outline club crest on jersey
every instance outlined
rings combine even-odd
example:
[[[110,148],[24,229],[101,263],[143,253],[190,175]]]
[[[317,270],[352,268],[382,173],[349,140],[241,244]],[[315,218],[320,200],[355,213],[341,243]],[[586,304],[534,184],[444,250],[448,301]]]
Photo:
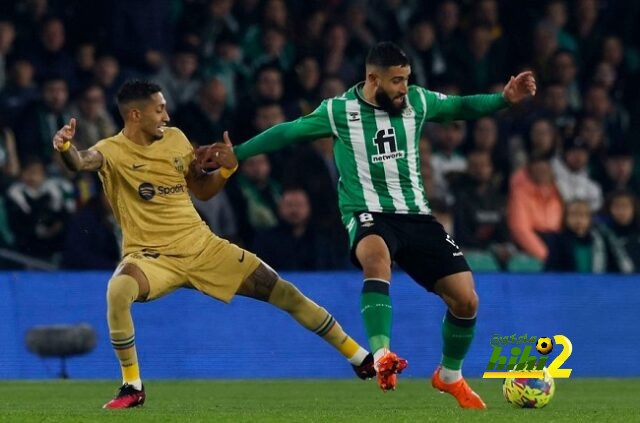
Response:
[[[182,159],[179,157],[175,157],[173,160],[173,162],[174,166],[179,173],[183,173],[184,171],[184,165]]]
[[[375,136],[372,140],[377,149],[378,154],[372,155],[371,159],[373,163],[378,163],[393,160],[401,159],[405,157],[405,151],[397,149],[397,141],[394,128],[392,127],[378,130]]]
[[[403,117],[408,118],[413,117],[415,114],[414,109],[410,106],[408,106],[403,109],[402,114]]]

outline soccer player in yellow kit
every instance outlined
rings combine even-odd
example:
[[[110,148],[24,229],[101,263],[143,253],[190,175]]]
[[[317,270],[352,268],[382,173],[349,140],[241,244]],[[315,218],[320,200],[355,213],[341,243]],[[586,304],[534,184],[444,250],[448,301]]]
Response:
[[[193,207],[188,190],[201,200],[209,199],[221,190],[238,165],[226,132],[225,142],[213,146],[221,168],[212,172],[206,172],[194,158],[193,149],[186,137],[179,129],[166,126],[169,121],[165,100],[158,85],[144,81],[127,81],[120,89],[117,96],[118,107],[124,121],[124,129],[115,136],[102,140],[88,150],[78,151],[72,144],[76,123],[74,118],[56,133],[52,140],[54,149],[59,151],[66,166],[73,171],[97,171],[123,234],[123,258],[110,280],[107,289],[107,315],[111,342],[121,366],[123,383],[114,399],[105,404],[103,408],[128,408],[144,404],[145,396],[136,354],[134,330],[130,309],[133,302],[151,301],[182,287],[194,288],[227,304],[236,294],[268,302],[289,313],[298,323],[322,337],[347,358],[360,378],[365,379],[375,376],[372,356],[343,331],[331,314],[308,298],[253,254],[213,234]]]

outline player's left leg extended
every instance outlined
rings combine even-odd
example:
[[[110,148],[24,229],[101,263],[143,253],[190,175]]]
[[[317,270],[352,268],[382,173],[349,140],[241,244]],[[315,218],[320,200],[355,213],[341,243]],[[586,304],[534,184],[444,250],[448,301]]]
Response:
[[[280,278],[277,273],[267,266],[261,263],[254,272],[243,281],[236,294],[268,302],[290,314],[301,325],[321,337],[335,348],[350,362],[358,376],[362,379],[367,379],[376,376],[373,367],[373,357],[344,331],[341,326],[328,311],[314,302],[299,291],[293,284]]]
[[[446,276],[438,280],[433,289],[444,301],[447,305],[448,309],[444,317],[442,325],[443,349],[441,363],[434,373],[432,379],[432,385],[441,391],[452,394],[462,408],[487,408],[482,400],[468,385],[462,376],[461,370],[463,361],[468,351],[474,335],[478,305],[478,297],[475,291],[471,271],[464,271]]]

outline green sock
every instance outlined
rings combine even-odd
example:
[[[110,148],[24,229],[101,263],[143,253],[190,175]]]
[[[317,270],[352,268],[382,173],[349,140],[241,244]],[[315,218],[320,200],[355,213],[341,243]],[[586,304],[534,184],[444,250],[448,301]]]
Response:
[[[459,318],[455,316],[448,310],[443,320],[442,327],[442,334],[444,343],[441,363],[443,367],[453,370],[461,370],[463,359],[468,351],[475,331],[476,318],[466,319]]]
[[[392,311],[391,300],[389,296],[389,282],[379,279],[374,279],[370,278],[364,280],[364,284],[361,296],[361,313],[364,323],[371,351],[373,353],[382,348],[388,349],[390,344],[391,327]]]

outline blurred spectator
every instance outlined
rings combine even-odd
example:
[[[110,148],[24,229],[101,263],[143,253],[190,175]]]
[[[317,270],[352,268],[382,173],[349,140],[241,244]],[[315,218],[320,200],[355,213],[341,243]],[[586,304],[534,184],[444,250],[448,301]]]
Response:
[[[411,22],[409,31],[403,44],[403,48],[407,55],[411,61],[411,68],[412,72],[411,77],[416,84],[426,88],[437,83],[440,78],[441,80],[448,69],[447,64],[436,39],[435,28],[432,22],[422,16],[418,16],[418,18]]]
[[[2,19],[0,22],[0,92],[3,88],[7,79],[7,56],[11,53],[16,34],[14,26],[12,22]]]
[[[266,0],[263,4],[261,24],[253,26],[247,29],[243,45],[243,49],[245,53],[245,59],[250,60],[248,64],[251,69],[256,69],[265,64],[276,62],[283,70],[288,71],[292,64],[295,53],[295,48],[289,37],[292,28],[291,19],[285,0]]]
[[[20,164],[17,153],[15,136],[13,132],[10,128],[2,126],[0,121],[0,192],[3,192],[6,185],[19,175],[20,171]]]
[[[183,130],[189,140],[198,145],[210,144],[222,140],[223,131],[228,129],[231,122],[231,115],[226,105],[227,96],[225,86],[220,80],[213,78],[204,83],[201,87],[197,102],[191,102],[179,108],[175,114],[174,119],[176,126]]]
[[[504,176],[510,174],[510,167],[508,153],[505,148],[500,148],[498,144],[499,142],[498,124],[495,118],[491,116],[486,116],[476,120],[473,126],[470,145],[468,147],[470,151],[478,150],[483,151],[489,154],[492,162],[492,166],[497,176],[505,182]]]
[[[59,260],[63,245],[65,224],[70,214],[74,211],[73,188],[68,181],[58,178],[52,178],[47,176],[43,162],[37,158],[28,158],[24,163],[19,181],[12,184],[7,191],[7,204],[9,219],[16,238],[16,247],[19,252],[29,255],[49,260]]]
[[[437,125],[435,128],[437,143],[437,148],[431,156],[431,164],[433,171],[434,182],[436,191],[448,197],[449,195],[449,185],[447,179],[448,174],[454,172],[465,172],[467,165],[466,158],[462,155],[458,149],[461,145],[465,135],[466,125],[465,121],[457,121],[444,125]]]
[[[323,64],[322,71],[326,74],[333,74],[339,76],[348,85],[354,84],[361,79],[359,69],[352,60],[347,49],[349,44],[347,27],[339,23],[333,23],[326,28],[324,38],[321,55],[321,61]]]
[[[92,82],[93,80],[93,71],[96,61],[96,45],[89,42],[85,42],[78,45],[75,50],[76,79],[78,83],[78,86],[83,87]]]
[[[0,91],[0,112],[7,123],[13,122],[12,126],[15,128],[17,119],[27,105],[36,100],[39,94],[37,85],[34,80],[34,70],[31,62],[25,59],[16,59],[10,66],[10,72],[9,79],[5,85],[3,90]]]
[[[605,161],[605,173],[601,179],[601,183],[605,192],[609,192],[619,190],[630,190],[640,195],[640,183],[634,177],[634,164],[635,160],[631,150],[626,144],[619,144],[608,151]]]
[[[337,170],[333,156],[333,139],[329,137],[317,140],[309,144],[304,144],[297,147],[288,161],[282,179],[284,186],[296,186],[302,188],[308,194],[313,212],[312,223],[326,237],[331,240],[333,250],[338,254],[342,252],[344,257],[348,257],[348,243],[339,212],[336,206],[338,199],[337,191],[338,177]]]
[[[456,241],[462,248],[473,249],[493,250],[498,252],[499,261],[506,263],[508,255],[509,232],[506,223],[506,199],[500,189],[500,178],[495,176],[490,154],[486,151],[474,150],[467,155],[468,163],[467,172],[452,181],[452,191],[455,198],[454,216]]]
[[[170,63],[163,65],[159,72],[154,76],[153,80],[162,88],[162,92],[167,104],[167,109],[169,113],[175,112],[177,108],[196,98],[200,86],[200,82],[196,77],[198,66],[198,56],[196,50],[187,46],[183,46],[174,52],[171,58]]]
[[[592,85],[586,89],[584,96],[584,109],[585,113],[598,119],[604,124],[607,135],[614,141],[622,139],[629,127],[629,116],[622,106],[613,103],[606,88],[601,85]]]
[[[367,5],[367,1],[354,1],[349,3],[346,9],[344,22],[348,22],[348,30],[351,41],[351,50],[355,52],[366,52],[379,38],[374,31],[380,31],[381,27],[385,29],[385,24],[386,16],[378,11],[375,6],[383,6],[379,4],[373,5]],[[400,34],[391,34],[383,30],[384,34],[384,39],[391,40]],[[390,18],[395,19],[395,15]]]
[[[266,155],[257,155],[244,160],[241,164],[238,174],[227,184],[226,189],[237,219],[239,236],[246,246],[251,245],[256,230],[270,229],[276,226],[278,222],[277,215],[277,206],[281,197],[281,185],[271,177],[271,165],[269,159]]]
[[[537,24],[534,30],[532,52],[530,60],[531,66],[534,70],[537,78],[543,85],[549,83],[551,79],[550,68],[551,59],[558,48],[557,31],[553,25],[547,22],[542,21]]]
[[[67,123],[71,117],[70,110],[68,104],[69,94],[67,84],[61,77],[53,76],[43,82],[42,87],[42,99],[25,109],[16,127],[17,144],[19,156],[23,159],[28,155],[34,155],[43,160],[46,164],[50,163],[53,153],[51,146],[51,140],[56,131]]]
[[[211,58],[215,56],[215,50],[217,47],[218,38],[221,34],[226,33],[237,35],[241,28],[231,11],[234,4],[234,0],[209,0],[205,13],[206,21],[202,24],[202,28],[198,32],[200,42],[201,40],[202,51],[205,58]]]
[[[442,49],[445,58],[449,58],[457,49],[461,47],[464,42],[464,38],[460,26],[460,7],[455,0],[444,0],[438,4],[436,14],[436,21],[437,39]]]
[[[65,50],[65,28],[63,22],[59,19],[55,17],[49,17],[42,24],[40,43],[37,49],[31,54],[31,60],[34,66],[38,80],[46,80],[53,76],[63,78],[69,86],[75,87],[76,79],[75,65],[72,56]]]
[[[569,103],[569,107],[574,110],[580,109],[581,105],[581,92],[577,77],[577,66],[573,54],[567,50],[557,50],[551,58],[550,78],[553,83],[563,85],[567,90]]]
[[[219,79],[225,86],[227,93],[227,104],[231,109],[235,109],[238,98],[238,91],[248,80],[249,71],[243,62],[243,53],[239,45],[237,37],[229,32],[223,32],[217,39],[216,43],[215,54],[204,62],[201,68],[202,75],[205,79],[212,78]]]
[[[552,235],[548,238],[549,252],[545,265],[546,270],[566,272],[593,273],[617,272],[628,273],[633,272],[633,264],[623,247],[613,237],[609,236],[609,232],[604,232],[594,225],[589,203],[581,200],[573,200],[566,205],[564,219],[564,228],[562,232]]]
[[[286,102],[285,107],[287,116],[291,116],[306,115],[312,112],[319,104],[321,99],[318,96],[319,87],[321,75],[318,61],[312,54],[299,57],[290,75],[287,79],[290,85],[286,93]]]
[[[164,62],[167,53],[173,45],[174,27],[173,23],[170,19],[169,11],[170,3],[164,0],[129,0],[129,1],[112,3],[112,10],[113,22],[111,28],[111,41],[114,52],[123,63],[136,69],[141,72],[148,74],[156,72]]]
[[[238,242],[238,232],[236,220],[231,204],[225,191],[221,191],[207,201],[199,200],[190,192],[191,199],[197,212],[215,234],[232,242]]]
[[[566,29],[569,20],[567,6],[567,2],[564,0],[550,0],[547,4],[545,10],[545,21],[553,26],[557,35],[557,45],[562,49],[564,49],[574,53],[578,50],[577,40],[573,34]]]
[[[507,210],[507,220],[511,235],[519,247],[527,253],[542,261],[546,260],[549,253],[543,237],[559,231],[561,227],[563,211],[563,205],[561,197],[556,187],[549,154],[542,154],[538,155],[531,155],[527,165],[513,173],[510,179],[510,186]]]
[[[74,139],[74,145],[80,150],[88,149],[98,141],[113,135],[118,131],[113,119],[106,108],[106,101],[103,90],[98,84],[90,84],[83,88],[80,94],[75,106],[71,108],[71,115],[77,118],[76,133]]]
[[[633,263],[635,273],[640,271],[640,210],[638,204],[638,197],[629,191],[619,190],[615,190],[607,197],[605,213],[607,219],[606,224],[623,248]]]
[[[320,86],[320,99],[325,99],[335,97],[340,95],[345,92],[347,88],[343,80],[339,76],[335,75],[325,75]]]
[[[463,48],[459,49],[453,54],[452,59],[451,68],[455,75],[455,79],[461,83],[462,94],[472,94],[488,91],[491,86],[501,81],[503,77],[501,72],[504,65],[504,58],[501,52],[492,49],[492,37],[491,28],[485,25],[477,24],[470,29],[467,42]]]
[[[407,2],[399,0],[370,0],[367,5],[365,2],[356,2],[361,6],[361,10],[366,11],[367,15],[367,22],[375,35],[371,38],[363,37],[358,30],[354,33],[359,35],[359,50],[366,50],[373,45],[376,39],[383,39],[391,41],[398,42],[402,36],[403,31],[406,27],[405,22],[405,17],[411,13],[411,5]],[[361,20],[356,20],[355,25],[361,24]],[[352,22],[348,20],[350,27]],[[353,14],[347,16],[353,16]]]
[[[311,208],[308,196],[304,190],[297,188],[291,188],[283,191],[279,206],[279,215],[281,222],[278,226],[257,233],[252,248],[264,261],[279,269],[307,271],[339,268],[343,261],[341,257],[337,257],[330,241],[315,225],[311,224]]]
[[[559,133],[562,138],[573,136],[576,123],[575,112],[570,105],[568,90],[564,85],[558,84],[551,84],[543,91],[543,103],[544,115],[549,117],[554,125],[556,126]]]
[[[565,142],[563,151],[562,158],[556,157],[552,160],[552,165],[555,176],[556,184],[562,197],[565,202],[569,202],[575,200],[583,200],[590,204],[592,212],[597,212],[601,208],[603,201],[603,197],[601,187],[588,176],[589,153],[587,142],[579,137],[570,138]]]
[[[235,127],[240,139],[245,140],[256,134],[252,132],[253,128],[247,124],[247,119],[256,114],[255,110],[261,103],[270,102],[282,102],[284,95],[284,84],[282,71],[278,68],[270,65],[266,65],[257,71],[254,84],[252,88],[248,90],[248,94],[239,100],[235,113],[236,117]]]
[[[100,192],[98,196],[91,199],[79,210],[69,220],[64,247],[62,266],[68,269],[77,269],[88,270],[99,269],[112,270],[120,260],[120,251],[121,233],[104,192]]]
[[[276,65],[285,71],[289,71],[293,64],[295,52],[292,43],[289,42],[286,31],[280,27],[275,25],[269,25],[261,29],[260,45],[261,49],[259,53],[253,56],[246,55],[244,59],[248,59],[247,65],[250,70],[255,70],[266,64]]]
[[[115,57],[109,54],[102,54],[97,59],[93,71],[93,80],[103,88],[107,104],[107,108],[114,117],[120,117],[115,103],[116,95],[123,78],[120,72],[120,68],[119,63]]]
[[[600,18],[599,7],[599,0],[577,0],[575,3],[575,15],[573,33],[576,34],[578,45],[578,53],[582,63],[588,68],[592,67],[602,38],[603,33],[602,22]]]

